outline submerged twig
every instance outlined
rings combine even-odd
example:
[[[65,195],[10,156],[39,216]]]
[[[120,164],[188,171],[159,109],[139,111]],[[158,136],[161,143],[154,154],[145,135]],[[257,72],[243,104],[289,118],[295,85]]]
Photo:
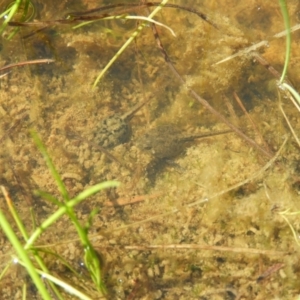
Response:
[[[106,18],[112,18],[124,13],[147,7],[157,7],[162,4],[159,2],[149,2],[144,4],[136,3],[122,3],[103,6],[93,9],[81,12],[72,12],[67,14],[65,19],[61,19],[45,21],[23,22],[11,21],[7,25],[20,27],[43,26],[62,25],[66,25],[80,22],[81,21],[93,21],[100,20]],[[218,29],[217,25],[209,19],[207,15],[193,8],[174,4],[164,4],[165,7],[174,8],[184,10],[189,12],[195,14],[209,24],[215,28]],[[112,9],[119,7],[128,7],[130,8],[114,11],[112,13],[105,13],[98,15],[88,15],[93,13]]]
[[[239,119],[234,109],[233,105],[229,100],[227,96],[223,95],[220,97],[222,97],[222,101],[224,102],[227,107],[227,109],[230,115],[230,118],[233,124],[238,127],[239,121]]]
[[[90,14],[101,11],[109,10],[114,8],[123,7],[137,8],[138,9],[148,7],[155,7],[160,5],[162,3],[158,2],[149,2],[145,3],[126,3],[112,4],[104,6],[81,12],[72,12],[66,15],[67,18],[75,19],[79,20],[79,16],[84,16]],[[167,3],[163,6],[169,8],[174,8],[184,10],[189,12],[195,14],[208,23],[217,29],[218,29],[217,25],[209,19],[207,15],[194,8],[185,6]],[[119,14],[119,11],[115,13]]]
[[[276,272],[277,272],[285,266],[285,264],[281,263],[277,263],[279,264],[276,264],[267,269],[264,273],[259,276],[258,277],[256,280],[257,284],[258,283],[265,279],[269,277]]]
[[[247,117],[251,124],[254,130],[258,136],[260,140],[263,144],[266,149],[270,152],[270,150],[262,135],[258,129],[255,123],[248,112],[247,111],[238,95],[237,94],[235,91],[233,94],[236,101],[240,107],[243,111],[246,117]]]
[[[263,66],[277,79],[279,80],[281,76],[281,74],[269,63],[261,56],[257,53],[253,53],[252,56]],[[289,79],[286,76],[285,79],[285,83],[286,81],[289,85],[293,86]]]
[[[37,60],[32,60],[21,62],[11,64],[4,66],[1,69],[0,67],[0,72],[11,68],[23,66],[37,64],[45,64],[50,63],[56,61],[53,59],[35,59]]]
[[[111,5],[104,6],[100,7],[90,10],[82,12],[76,12],[70,13],[65,17],[68,19],[55,20],[51,21],[33,22],[9,22],[9,25],[14,26],[43,26],[42,30],[52,25],[57,25],[77,23],[81,21],[94,21],[107,18],[117,18],[116,13],[121,13],[114,11],[113,14],[105,13],[97,16],[93,15],[88,15],[96,12],[103,11],[115,8],[122,7],[128,7],[138,9],[145,7],[156,7],[150,14],[147,18],[147,22],[164,6],[172,8],[181,9],[195,14],[208,23],[217,29],[219,28],[213,22],[209,20],[208,16],[201,12],[193,8],[172,4],[168,4],[166,0],[161,1],[163,2],[136,3],[122,3]],[[123,46],[119,50],[99,74],[93,85],[95,87],[98,82],[103,75],[110,67],[119,56],[130,43],[135,39],[142,29],[146,26],[146,21],[138,27]]]

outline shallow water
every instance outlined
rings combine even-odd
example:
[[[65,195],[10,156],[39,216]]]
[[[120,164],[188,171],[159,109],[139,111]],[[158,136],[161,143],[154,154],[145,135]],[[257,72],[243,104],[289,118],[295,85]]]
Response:
[[[58,208],[33,194],[35,190],[44,190],[60,198],[57,187],[29,133],[29,129],[35,129],[45,144],[58,171],[61,175],[71,197],[99,182],[114,179],[122,183],[118,189],[111,189],[96,195],[76,207],[76,213],[83,224],[87,222],[90,212],[97,207],[101,209],[95,217],[90,232],[93,244],[104,259],[104,279],[109,292],[108,299],[246,299],[267,299],[270,294],[281,299],[291,299],[299,294],[297,245],[287,223],[278,213],[287,209],[299,211],[299,152],[295,141],[290,137],[276,163],[267,169],[261,170],[281,146],[285,136],[290,132],[279,109],[275,77],[252,57],[242,55],[221,64],[216,63],[233,54],[263,40],[270,40],[268,46],[257,49],[260,56],[280,72],[284,63],[285,39],[272,40],[272,35],[285,30],[277,1],[192,1],[170,1],[169,3],[194,7],[208,16],[217,29],[194,14],[178,9],[166,8],[155,18],[175,31],[176,38],[165,28],[158,27],[159,35],[172,63],[186,82],[186,87],[173,74],[157,46],[150,27],[145,28],[138,38],[120,56],[94,90],[92,84],[99,73],[136,28],[135,21],[101,21],[74,30],[70,25],[53,26],[29,36],[36,27],[22,28],[12,41],[2,40],[1,65],[34,59],[51,58],[53,63],[14,68],[0,80],[0,143],[1,183],[10,193],[27,227],[32,228],[29,207],[33,207],[38,225]],[[188,93],[191,88],[231,122],[271,155],[266,155],[233,133],[190,142],[185,145],[185,150],[169,161],[156,159],[154,154],[137,146],[138,142],[151,128],[172,124],[186,134],[224,130],[229,128]],[[38,241],[38,245],[47,245],[64,257],[75,267],[82,258],[82,251],[73,224],[64,216]],[[123,115],[138,103],[149,100],[129,121],[132,135],[125,143],[103,150],[95,141],[100,120],[115,114]],[[63,18],[70,11],[80,11],[100,6],[100,2],[36,1],[37,20],[50,20]],[[100,298],[87,276],[79,282],[51,257],[45,259],[52,270],[81,288],[93,299]],[[299,67],[298,32],[293,37],[289,79],[299,89]],[[295,130],[299,131],[298,113],[288,99],[283,99],[284,109]],[[298,22],[299,1],[288,1],[292,26]],[[9,280],[4,291],[6,299],[10,299],[21,286]],[[3,237],[1,266],[5,264],[11,248]],[[248,118],[235,100],[234,92],[240,99],[249,114]],[[299,223],[296,215],[291,221],[297,231]],[[131,14],[147,14],[145,8]],[[8,211],[2,198],[0,209]],[[271,269],[270,276],[263,275]]]

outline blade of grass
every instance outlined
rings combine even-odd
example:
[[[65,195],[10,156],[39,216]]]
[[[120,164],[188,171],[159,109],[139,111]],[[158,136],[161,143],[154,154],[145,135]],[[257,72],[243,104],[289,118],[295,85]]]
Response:
[[[282,14],[284,19],[284,22],[287,34],[286,35],[286,45],[285,62],[281,77],[279,83],[282,84],[286,75],[289,62],[290,58],[291,42],[291,34],[290,25],[289,16],[285,0],[279,0],[280,5]]]
[[[286,222],[289,226],[292,232],[293,236],[295,240],[298,245],[299,247],[300,245],[299,239],[298,235],[295,230],[293,226],[289,220],[286,216],[285,213],[286,215],[286,211],[284,212],[279,213],[281,216]]]
[[[62,195],[65,202],[67,202],[69,200],[69,196],[65,186],[51,159],[45,147],[38,136],[36,132],[32,130],[31,133],[33,139],[37,146],[39,150],[42,154],[47,165],[57,185],[61,195]]]
[[[120,185],[119,182],[115,181],[109,181],[101,183],[100,183],[93,186],[82,192],[77,196],[73,199],[71,200],[62,207],[61,207],[47,219],[39,226],[31,236],[27,242],[24,248],[27,249],[31,247],[36,239],[37,239],[44,230],[51,225],[56,221],[63,215],[66,213],[68,207],[73,207],[78,204],[84,200],[88,197],[104,189],[108,188],[117,187]]]
[[[23,236],[25,241],[29,240],[29,235],[26,230],[24,225],[21,220],[13,204],[13,202],[9,196],[6,190],[2,185],[1,189],[7,202],[7,204],[14,219],[20,231]],[[32,247],[33,256],[37,262],[44,272],[49,272],[46,266],[36,250]],[[51,283],[50,284],[50,285],[58,298],[62,300],[63,299],[56,287]],[[36,227],[34,223],[34,228]]]
[[[33,243],[44,230],[45,230],[63,214],[67,214],[73,223],[76,229],[85,252],[85,257],[86,266],[92,279],[98,290],[102,295],[106,294],[106,289],[102,280],[100,261],[97,254],[88,238],[88,230],[83,226],[82,226],[77,218],[73,208],[79,202],[84,200],[91,195],[101,190],[105,187],[114,187],[119,184],[116,182],[103,183],[94,186],[81,193],[76,197],[74,199],[70,200],[65,186],[50,157],[45,147],[35,132],[32,131],[31,133],[35,142],[42,154],[50,171],[52,174],[64,199],[64,203],[58,203],[58,200],[47,193],[42,193],[45,198],[58,205],[59,209],[53,214],[36,229],[25,245],[25,249],[27,249],[33,245]],[[38,255],[35,259],[39,259]],[[44,265],[39,261],[42,266]]]
[[[9,263],[7,263],[5,267],[2,271],[0,275],[0,283],[2,279],[12,264],[12,261],[9,261]]]
[[[42,277],[47,279],[59,286],[63,288],[64,290],[70,294],[77,296],[79,299],[86,300],[92,300],[92,299],[70,285],[49,274],[43,272],[39,270],[36,271],[42,276]]]
[[[298,145],[300,148],[300,142],[295,131],[292,126],[286,114],[285,113],[281,104],[281,101],[279,104],[279,108],[283,115],[288,125],[290,130],[292,133],[292,134]]]
[[[29,239],[29,235],[26,230],[23,224],[19,215],[16,210],[12,200],[11,199],[7,191],[4,186],[1,186],[1,189],[4,196],[6,200],[8,208],[16,223],[18,228],[22,235],[25,241],[26,241]]]
[[[72,266],[67,260],[55,252],[54,252],[50,250],[49,249],[47,244],[47,248],[43,248],[38,246],[34,249],[37,249],[38,251],[48,255],[53,256],[54,259],[58,260],[64,265],[72,272],[77,276],[79,277],[81,276]]]
[[[14,231],[5,217],[2,211],[0,211],[0,225],[7,237],[11,243],[22,263],[22,265],[26,268],[28,273],[31,277],[36,287],[40,293],[44,300],[50,300],[52,299],[45,287],[40,277],[30,259],[27,253],[18,239]]]
[[[297,101],[300,106],[300,95],[298,93],[294,88],[287,84],[286,83],[282,83],[281,86],[282,86],[288,90],[293,96]]]
[[[25,282],[22,287],[22,300],[26,300],[27,298],[27,286]]]
[[[24,249],[28,249],[32,246],[34,242],[40,235],[44,231],[61,216],[64,214],[68,214],[75,226],[82,244],[84,248],[85,254],[85,263],[90,275],[98,290],[104,296],[107,292],[104,284],[102,280],[102,272],[100,262],[97,254],[89,240],[87,230],[82,226],[80,224],[73,210],[73,207],[80,202],[84,200],[91,195],[98,192],[107,187],[117,187],[120,183],[113,181],[98,184],[82,192],[78,196],[71,200],[67,202],[62,206],[36,229],[27,242]],[[42,263],[40,260],[39,262],[40,266]],[[38,255],[35,259],[39,259]]]
[[[59,202],[59,200],[55,197],[48,193],[43,191],[35,191],[35,195],[38,196],[39,196],[47,200],[53,204],[58,206],[59,207],[63,207],[64,205],[63,203]]]
[[[9,12],[9,13],[3,22],[0,28],[0,34],[1,36],[3,32],[8,24],[9,20],[10,21],[17,11],[19,7],[22,2],[22,0],[16,0],[14,4],[10,7]]]
[[[108,63],[100,73],[96,79],[93,85],[93,88],[95,88],[98,83],[103,76],[111,66],[123,52],[131,43],[138,35],[148,23],[149,22],[143,22],[129,38]],[[152,19],[162,8],[168,1],[169,0],[163,0],[159,6],[155,8],[152,12],[148,17],[150,19]]]
[[[50,272],[44,262],[42,258],[40,257],[38,252],[36,248],[31,248],[32,252],[35,259],[38,264],[43,271],[44,273],[48,273],[49,274]],[[56,286],[50,281],[49,284],[47,281],[46,283],[48,284],[47,287],[51,288],[53,293],[55,293],[56,298],[60,300],[64,300],[63,296],[61,294]]]
[[[34,17],[35,13],[35,8],[31,0],[24,0],[25,3],[24,4],[23,11],[22,15],[20,19],[20,22],[26,22],[30,20]],[[9,35],[7,38],[7,40],[11,40],[16,33],[21,29],[19,28],[15,28]],[[30,14],[27,18],[27,16],[29,9],[30,5],[32,10],[31,16]],[[23,1],[23,0],[21,0],[21,4]]]

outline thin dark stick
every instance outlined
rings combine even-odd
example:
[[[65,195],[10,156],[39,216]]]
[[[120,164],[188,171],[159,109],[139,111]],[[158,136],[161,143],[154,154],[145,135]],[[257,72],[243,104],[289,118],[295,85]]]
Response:
[[[21,26],[25,27],[34,26],[47,26],[56,25],[71,24],[80,21],[89,21],[103,19],[103,18],[116,16],[116,14],[121,14],[127,12],[132,11],[132,7],[134,10],[146,7],[153,7],[158,6],[162,3],[158,2],[150,2],[142,4],[134,3],[123,3],[115,4],[104,6],[89,10],[81,12],[74,12],[67,14],[66,19],[62,19],[50,21],[32,22],[16,22],[14,21],[8,22],[8,25],[13,26]],[[217,25],[209,19],[207,15],[193,8],[183,6],[174,4],[165,4],[164,7],[174,8],[184,10],[189,12],[195,14],[203,20],[208,23],[215,28],[218,29]],[[111,9],[119,7],[129,7],[131,8],[118,11],[114,11],[113,14],[106,13],[99,15],[88,15],[93,13]]]
[[[275,273],[276,272],[277,272],[285,266],[285,264],[281,263],[277,263],[279,264],[276,264],[269,268],[255,280],[257,281],[255,282],[259,283],[263,280],[269,277]]]
[[[239,124],[239,120],[234,109],[232,104],[229,100],[225,95],[223,95],[221,96],[223,101],[226,105],[230,115],[230,119],[231,119],[233,124],[236,126],[240,125]]]
[[[38,60],[33,60],[21,62],[10,64],[5,66],[1,68],[0,67],[0,72],[11,68],[16,67],[28,65],[37,64],[41,64],[50,63],[56,61],[53,59],[36,59]]]
[[[37,33],[42,31],[50,27],[47,25],[45,26],[44,26],[33,31],[21,37],[24,39],[28,38],[36,34]]]
[[[8,25],[11,26],[25,27],[36,26],[44,26],[57,25],[70,24],[74,23],[74,20],[69,20],[59,19],[61,20],[44,21],[38,22],[40,21],[32,22],[18,22],[12,21],[8,22]]]
[[[261,141],[264,145],[264,146],[270,153],[270,150],[262,135],[258,129],[255,123],[247,111],[241,100],[235,91],[234,93],[233,91],[233,95],[236,101],[246,116],[250,122],[254,130],[259,137]]]
[[[140,8],[147,7],[155,7],[161,5],[161,3],[159,2],[149,2],[145,3],[123,3],[107,5],[82,12],[72,12],[67,15],[67,17],[77,17],[86,15],[101,11],[107,10],[119,7],[136,7],[140,9]],[[168,3],[163,6],[166,7],[184,10],[189,12],[195,14],[208,23],[217,29],[218,29],[217,25],[211,21],[209,19],[207,15],[193,8],[174,4],[173,4]]]
[[[253,53],[252,56],[263,66],[277,79],[279,80],[281,76],[281,74],[267,61],[261,56],[257,53]],[[289,85],[294,86],[286,76],[285,80]]]
[[[243,139],[260,151],[269,158],[272,158],[272,154],[270,153],[260,146],[253,140],[246,135],[239,129],[231,123],[220,113],[211,106],[205,99],[201,97],[191,88],[187,86],[185,81],[174,66],[171,61],[163,46],[157,31],[155,24],[151,24],[152,26],[153,33],[158,45],[158,47],[162,53],[163,56],[166,62],[173,73],[178,79],[188,90],[191,95],[200,103],[214,115],[220,120],[224,123]]]

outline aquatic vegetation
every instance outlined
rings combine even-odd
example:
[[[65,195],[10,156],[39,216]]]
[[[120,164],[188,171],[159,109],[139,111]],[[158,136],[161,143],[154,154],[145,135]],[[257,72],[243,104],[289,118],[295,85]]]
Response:
[[[45,251],[38,249],[34,244],[38,238],[42,233],[47,234],[47,229],[65,215],[69,217],[75,226],[84,251],[84,263],[94,283],[96,288],[102,296],[106,294],[106,291],[102,276],[102,267],[98,256],[88,237],[88,230],[92,223],[92,219],[97,211],[91,211],[89,224],[82,226],[76,216],[73,208],[78,204],[94,194],[106,188],[116,187],[120,184],[115,181],[101,183],[87,189],[72,199],[69,196],[65,186],[60,176],[56,170],[44,146],[36,134],[33,131],[32,135],[47,164],[48,168],[54,179],[58,187],[62,201],[52,195],[42,191],[38,191],[37,194],[43,197],[58,207],[57,211],[48,217],[41,225],[34,228],[34,232],[30,234],[24,225],[22,219],[18,214],[12,200],[5,189],[2,185],[2,191],[6,199],[7,204],[21,234],[22,234],[25,244],[18,238],[12,227],[7,220],[3,212],[0,211],[0,224],[16,252],[12,253],[12,257],[2,274],[3,277],[12,263],[19,264],[27,270],[33,281],[44,299],[52,299],[44,284],[39,276],[48,280],[50,289],[60,300],[62,296],[55,284],[63,288],[71,294],[75,295],[81,299],[91,299],[81,292],[51,274],[44,261],[41,254]],[[60,257],[60,253],[53,253],[50,249],[44,252],[53,256]],[[62,258],[60,258],[63,263],[66,261]]]
[[[44,8],[37,7],[37,18],[19,19],[23,6],[18,7],[19,14],[7,21],[3,35],[8,36],[12,27],[21,33],[5,44],[3,72],[10,72],[1,75],[0,128],[0,166],[2,191],[7,204],[0,211],[0,223],[9,241],[3,238],[2,273],[0,284],[10,283],[7,297],[22,287],[23,298],[36,296],[36,286],[44,299],[75,297],[85,299],[111,298],[139,299],[147,295],[152,299],[171,298],[259,297],[265,299],[271,294],[281,298],[292,298],[299,293],[296,246],[298,242],[300,174],[298,130],[299,89],[297,35],[292,41],[287,34],[300,29],[299,23],[290,27],[287,10],[297,12],[297,3],[281,4],[286,26],[284,32],[278,2],[254,3],[237,1],[235,7],[218,9],[225,4],[201,1],[192,7],[167,2],[117,3],[95,7],[91,4],[44,1]],[[35,127],[47,147],[33,134],[38,150],[34,149],[28,130]],[[196,139],[203,133],[230,133],[201,141]],[[14,271],[14,267],[24,270],[13,283],[9,277]],[[9,46],[24,49],[24,55],[15,55]],[[283,57],[285,36],[287,46],[285,63]],[[291,131],[297,143],[286,135]]]
[[[7,28],[8,23],[12,21],[12,20],[20,22],[28,22],[32,20],[34,18],[35,14],[35,9],[34,5],[31,0],[16,0],[14,1],[9,3],[1,14],[0,19],[3,19],[2,25],[0,25],[0,35],[3,35],[4,31],[8,29]],[[7,39],[10,40],[17,33],[19,29],[15,28],[12,32],[6,34]]]

